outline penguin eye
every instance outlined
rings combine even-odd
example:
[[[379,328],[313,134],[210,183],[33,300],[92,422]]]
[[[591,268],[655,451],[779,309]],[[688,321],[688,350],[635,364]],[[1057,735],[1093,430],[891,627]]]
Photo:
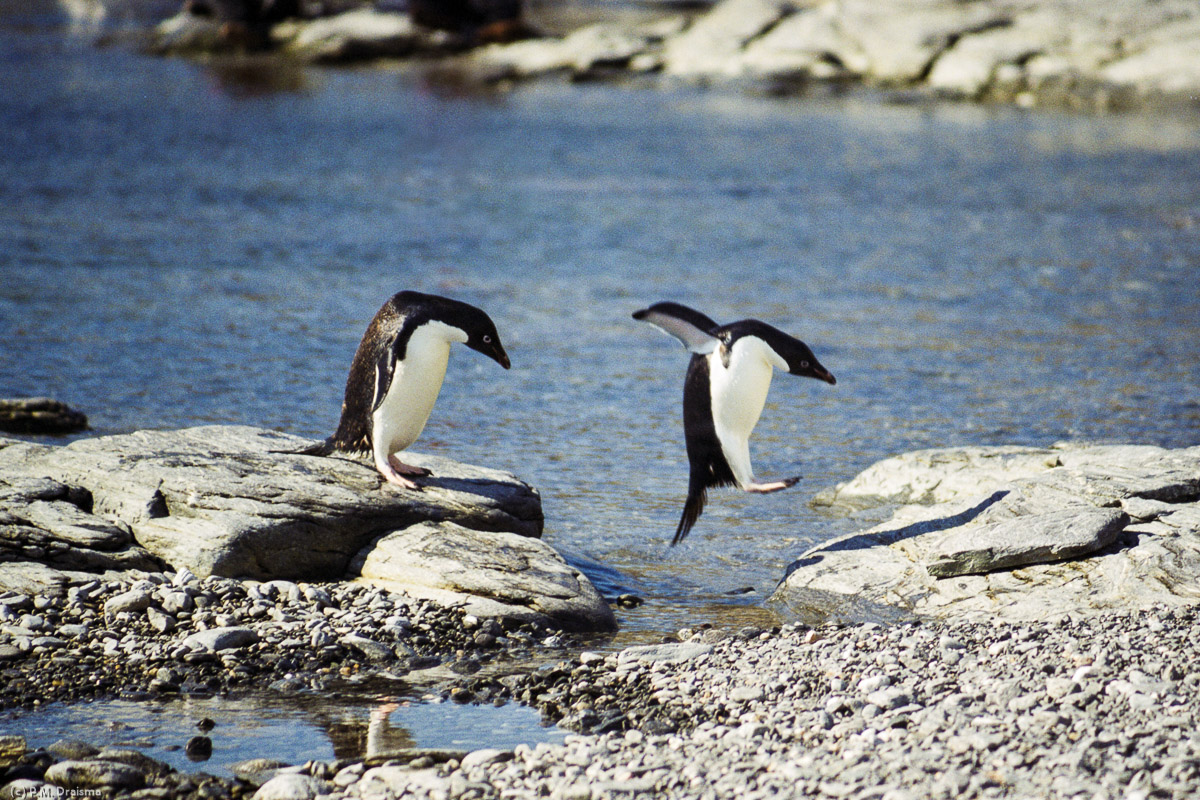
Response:
[[[808,368],[810,365],[808,361],[802,361],[801,363],[801,367],[804,368]]]
[[[491,344],[492,339],[490,335],[484,335],[482,338],[483,343],[487,344]]]

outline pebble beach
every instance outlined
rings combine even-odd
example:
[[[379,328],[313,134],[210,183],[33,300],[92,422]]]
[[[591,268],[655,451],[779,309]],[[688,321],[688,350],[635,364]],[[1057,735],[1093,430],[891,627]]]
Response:
[[[177,772],[141,751],[61,741],[47,748],[26,748],[19,736],[0,738],[6,797],[28,796],[46,783],[69,789],[100,788],[111,797],[257,797],[600,798],[617,797],[744,798],[1188,798],[1200,791],[1199,685],[1200,641],[1192,608],[1058,619],[1036,624],[915,622],[883,627],[874,624],[683,630],[661,643],[609,651],[538,626],[503,626],[356,585],[260,584],[171,574],[139,581],[100,581],[56,598],[0,597],[0,701],[8,708],[36,702],[117,696],[138,699],[182,693],[236,695],[268,684],[273,692],[329,691],[369,676],[427,676],[433,692],[454,703],[529,704],[550,721],[575,732],[562,743],[467,752],[415,749],[360,758],[285,765],[251,757],[233,779]],[[524,668],[505,668],[519,656]],[[528,672],[531,657],[543,665]]]

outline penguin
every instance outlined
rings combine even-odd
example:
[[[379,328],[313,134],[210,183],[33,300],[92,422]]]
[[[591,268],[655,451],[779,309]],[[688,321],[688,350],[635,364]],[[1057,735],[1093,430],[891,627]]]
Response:
[[[756,482],[749,455],[749,439],[763,409],[774,369],[835,384],[836,379],[817,359],[805,343],[762,321],[750,319],[720,325],[700,312],[675,302],[660,302],[634,313],[632,318],[652,324],[681,341],[692,354],[684,383],[683,414],[686,449],[690,465],[687,499],[671,545],[681,543],[701,515],[709,488],[734,485],[747,492],[768,493],[783,490],[795,484],[800,476],[769,482]]]
[[[329,455],[335,452],[372,454],[375,467],[388,482],[413,491],[420,487],[409,478],[430,475],[429,470],[403,463],[396,455],[418,439],[430,415],[444,379],[452,343],[459,342],[495,360],[507,370],[511,365],[492,320],[479,308],[456,300],[412,291],[401,291],[386,301],[372,319],[354,355],[346,385],[340,420],[336,432],[323,442],[299,452],[310,455]]]

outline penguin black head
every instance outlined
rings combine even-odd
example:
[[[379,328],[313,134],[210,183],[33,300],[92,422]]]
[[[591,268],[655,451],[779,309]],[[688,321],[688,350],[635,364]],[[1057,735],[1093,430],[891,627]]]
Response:
[[[494,324],[481,310],[482,319],[462,328],[468,334],[467,346],[493,359],[506,369],[511,367],[510,361],[502,345]]]
[[[803,342],[766,323],[750,318],[718,328],[718,335],[727,351],[737,339],[746,336],[752,336],[761,340],[785,363],[789,374],[821,380],[832,385],[836,384],[836,378],[820,363],[807,345]]]
[[[466,335],[466,346],[491,358],[508,370],[511,364],[502,344],[494,322],[483,310],[464,302],[448,298],[411,291],[401,291],[388,302],[399,314],[412,309],[412,326],[416,327],[428,320],[435,320],[460,330]]]

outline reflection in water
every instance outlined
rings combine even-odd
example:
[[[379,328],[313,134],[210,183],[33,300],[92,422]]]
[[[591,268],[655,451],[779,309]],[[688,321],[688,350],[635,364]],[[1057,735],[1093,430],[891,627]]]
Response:
[[[863,527],[808,500],[881,458],[926,447],[1090,440],[1186,446],[1198,440],[1195,387],[1200,384],[1200,237],[1200,153],[1193,124],[1134,117],[1092,118],[963,106],[892,107],[860,102],[781,102],[716,91],[649,91],[542,83],[498,94],[435,90],[418,69],[259,71],[252,61],[213,68],[20,36],[0,27],[1,97],[0,308],[0,385],[11,395],[55,395],[88,413],[96,435],[214,423],[247,424],[320,438],[336,426],[348,361],[381,299],[405,288],[444,293],[487,308],[512,351],[513,370],[497,377],[470,359],[454,358],[421,446],[430,452],[515,473],[541,490],[548,542],[596,579],[607,596],[635,593],[646,605],[618,612],[623,637],[648,639],[708,621],[742,627],[799,553]],[[687,542],[670,547],[688,471],[680,434],[678,356],[629,315],[665,298],[704,308],[717,319],[760,318],[809,342],[840,381],[831,389],[778,380],[755,434],[752,456],[763,475],[804,474],[796,488],[758,498],[717,491]]]
[[[234,699],[210,698],[155,702],[111,701],[49,706],[32,712],[12,710],[0,716],[0,725],[5,733],[25,736],[30,748],[43,747],[63,738],[76,739],[98,746],[135,747],[181,771],[201,770],[227,776],[238,761],[263,755],[297,765],[309,760],[358,759],[403,751],[414,747],[466,750],[494,747],[508,750],[520,743],[560,742],[567,732],[555,727],[543,727],[539,712],[512,702],[501,707],[462,705],[397,697],[381,701],[345,696],[288,698],[269,695]],[[199,736],[200,723],[207,718],[214,724],[205,734]]]
[[[400,708],[411,705],[411,700],[385,702],[371,709],[366,733],[365,746],[362,752],[369,757],[395,752],[416,746],[412,736],[406,728],[394,724],[393,713]]]
[[[235,98],[248,98],[283,93],[301,93],[312,89],[310,78],[312,73],[297,62],[268,56],[243,55],[215,59],[206,64],[206,69],[212,77],[217,88]]]

